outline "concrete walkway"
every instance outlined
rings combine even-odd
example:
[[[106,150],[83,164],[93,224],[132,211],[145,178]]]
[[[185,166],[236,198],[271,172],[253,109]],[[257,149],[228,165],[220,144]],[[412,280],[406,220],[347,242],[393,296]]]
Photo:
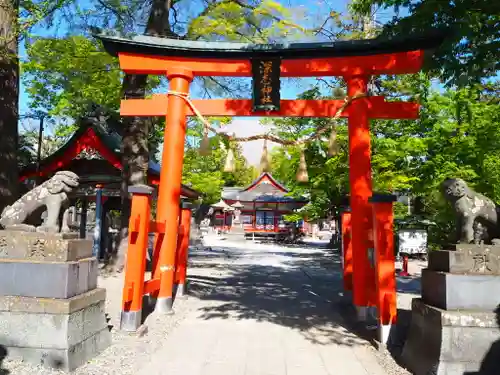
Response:
[[[268,375],[325,375],[387,375],[376,360],[373,348],[344,328],[333,301],[338,295],[340,285],[340,273],[324,266],[325,262],[332,262],[332,256],[319,249],[286,248],[269,245],[248,244],[238,248],[219,242],[212,252],[193,252],[189,275],[191,297],[200,299],[199,307],[193,311],[170,333],[161,349],[155,353],[150,362],[140,371],[139,375]],[[212,272],[207,274],[196,270],[206,269],[208,263]]]

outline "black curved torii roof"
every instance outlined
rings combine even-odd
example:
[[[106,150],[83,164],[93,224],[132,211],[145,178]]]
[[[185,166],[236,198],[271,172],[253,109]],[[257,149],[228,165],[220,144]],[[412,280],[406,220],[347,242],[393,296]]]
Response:
[[[408,35],[400,37],[380,37],[372,39],[329,42],[260,44],[227,42],[211,42],[174,39],[144,35],[121,35],[115,32],[103,31],[95,28],[93,36],[102,41],[104,48],[109,54],[116,56],[122,52],[174,57],[195,58],[211,58],[220,59],[237,58],[242,59],[278,57],[284,59],[303,59],[329,57],[363,56],[411,51],[416,50],[433,50],[441,45],[447,34],[441,30],[432,30],[425,34],[415,35]]]

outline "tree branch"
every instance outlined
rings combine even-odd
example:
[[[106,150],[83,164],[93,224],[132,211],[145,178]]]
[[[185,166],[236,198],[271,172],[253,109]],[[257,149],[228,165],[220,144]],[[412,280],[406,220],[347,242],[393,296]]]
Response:
[[[232,93],[234,91],[228,86],[223,84],[213,77],[206,77],[206,79],[207,79],[218,85],[221,88],[228,93]]]

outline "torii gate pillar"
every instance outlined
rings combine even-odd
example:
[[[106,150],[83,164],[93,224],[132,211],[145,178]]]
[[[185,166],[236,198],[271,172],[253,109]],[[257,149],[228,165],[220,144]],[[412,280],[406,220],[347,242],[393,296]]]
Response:
[[[374,271],[370,263],[368,254],[369,249],[373,249],[372,221],[372,213],[369,199],[372,195],[370,126],[368,99],[360,98],[351,103],[350,114],[348,118],[349,150],[349,167],[350,193],[352,240],[353,268],[353,302],[357,309],[360,320],[366,320],[366,308],[374,304],[372,291]],[[348,96],[352,97],[367,93],[369,76],[351,76],[345,78],[348,90]]]
[[[153,277],[161,279],[155,310],[162,313],[172,312],[174,279],[178,233],[178,225],[180,210],[179,205],[185,142],[187,116],[187,105],[183,98],[173,95],[169,97],[166,124],[164,135],[164,140],[157,207],[157,222],[165,224],[165,233],[163,239],[160,234],[156,234],[153,258]],[[170,82],[170,91],[187,95],[189,91],[189,86],[193,79],[193,73],[188,70],[178,68],[169,70],[167,76]]]

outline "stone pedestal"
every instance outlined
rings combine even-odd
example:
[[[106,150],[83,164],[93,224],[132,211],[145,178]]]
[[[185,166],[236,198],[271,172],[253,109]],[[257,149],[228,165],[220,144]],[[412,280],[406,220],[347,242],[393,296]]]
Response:
[[[457,245],[456,250],[432,252],[429,257],[429,267],[422,272],[422,299],[413,299],[411,327],[402,354],[402,361],[414,375],[459,375],[479,373],[485,359],[492,348],[500,343],[499,312],[495,311],[500,302],[497,291],[500,290],[500,247],[485,245]],[[500,374],[500,361],[498,369]]]
[[[77,238],[74,234],[53,234],[4,230],[0,234],[0,344],[7,348],[8,356],[21,359],[34,364],[68,371],[72,371],[97,355],[110,345],[111,337],[104,312],[105,290],[97,288],[97,260],[92,257],[92,241]]]
[[[403,350],[402,358],[404,363],[414,375],[463,375],[468,372],[478,372],[484,358],[494,343],[500,339],[500,333],[495,314],[491,312],[467,311],[452,310],[448,311],[424,303],[422,299],[417,298],[412,301],[412,320],[407,341]]]
[[[496,275],[472,274],[457,274],[434,271],[425,268],[422,273],[422,299],[428,304],[446,310],[493,311],[500,304],[500,299],[492,297],[492,291],[500,291],[500,277]]]
[[[226,234],[226,238],[230,241],[246,241],[244,228],[240,226],[232,226],[230,231]]]

